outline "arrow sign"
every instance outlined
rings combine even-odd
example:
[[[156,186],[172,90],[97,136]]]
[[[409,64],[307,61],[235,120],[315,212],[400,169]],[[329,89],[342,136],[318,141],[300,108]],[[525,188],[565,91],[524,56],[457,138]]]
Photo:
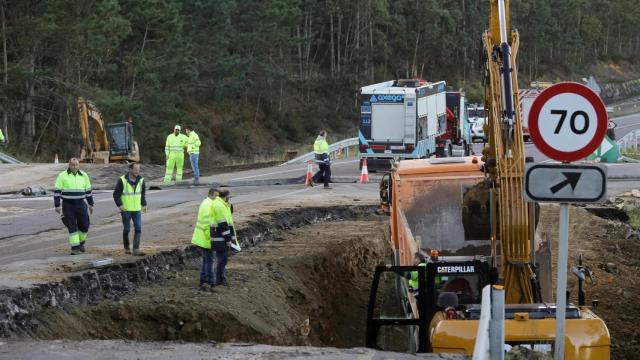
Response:
[[[582,203],[587,203],[598,202],[604,199],[606,194],[606,167],[600,164],[586,165],[556,164],[529,164],[526,169],[525,176],[525,197],[528,201],[537,202]]]
[[[572,172],[562,172],[562,173],[566,178],[567,179],[555,185],[550,188],[550,191],[554,194],[556,193],[567,185],[570,184],[572,189],[572,191],[574,191],[578,182],[580,178],[581,174],[580,172],[576,173]]]

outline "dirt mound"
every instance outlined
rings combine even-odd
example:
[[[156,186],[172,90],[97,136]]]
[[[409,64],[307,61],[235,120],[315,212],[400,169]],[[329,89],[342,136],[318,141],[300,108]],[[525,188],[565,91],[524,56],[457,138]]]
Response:
[[[188,270],[171,273],[161,282],[140,288],[136,294],[124,297],[117,301],[106,301],[96,306],[68,306],[63,309],[50,309],[36,317],[39,324],[28,336],[41,339],[112,339],[253,342],[280,345],[330,345],[340,347],[351,347],[364,345],[368,293],[373,269],[386,256],[386,217],[377,217],[368,220],[327,222],[310,225],[286,232],[275,240],[253,247],[230,259],[229,268],[229,286],[218,286],[213,294],[197,291],[198,273],[196,262]]]
[[[637,277],[640,270],[640,242],[636,236],[632,236],[631,227],[624,222],[602,218],[593,214],[581,207],[571,207],[570,212],[569,237],[569,267],[577,264],[579,255],[583,254],[583,262],[594,272],[594,284],[585,286],[587,305],[594,299],[599,300],[599,305],[595,311],[605,322],[610,332],[612,344],[611,359],[637,359],[640,352],[640,329],[637,325],[640,315],[640,303],[638,299],[640,292],[640,281]],[[554,293],[556,273],[559,207],[555,205],[543,205],[539,228],[550,238],[553,261]],[[578,291],[576,278],[569,271],[569,281],[568,288],[571,292],[571,302],[577,304]],[[608,218],[607,212],[601,208],[595,213]],[[617,213],[617,208],[611,207],[612,213]]]

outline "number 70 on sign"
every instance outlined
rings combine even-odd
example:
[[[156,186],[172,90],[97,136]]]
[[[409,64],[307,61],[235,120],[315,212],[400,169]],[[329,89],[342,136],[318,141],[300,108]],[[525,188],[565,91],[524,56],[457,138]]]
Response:
[[[607,115],[605,106],[599,96],[586,86],[577,83],[568,82],[556,84],[548,88],[535,98],[530,111],[528,122],[532,140],[537,148],[544,154],[553,159],[564,162],[576,161],[586,157],[598,148],[606,134],[607,126]]]

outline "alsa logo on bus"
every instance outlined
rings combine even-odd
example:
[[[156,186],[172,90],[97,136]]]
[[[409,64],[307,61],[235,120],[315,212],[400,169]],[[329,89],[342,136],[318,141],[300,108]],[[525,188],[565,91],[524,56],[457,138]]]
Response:
[[[473,266],[466,266],[462,265],[464,266],[437,266],[437,273],[474,273],[475,271],[475,267]]]
[[[371,104],[372,103],[382,103],[380,102],[389,103],[396,103],[403,102],[404,100],[404,95],[392,94],[379,94],[377,95],[372,95],[370,99]]]

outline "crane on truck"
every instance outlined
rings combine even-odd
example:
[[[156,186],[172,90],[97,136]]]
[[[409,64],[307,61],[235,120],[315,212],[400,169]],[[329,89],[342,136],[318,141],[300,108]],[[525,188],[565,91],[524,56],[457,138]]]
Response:
[[[556,306],[543,296],[552,285],[539,279],[541,272],[550,270],[537,267],[535,233],[535,226],[539,210],[535,204],[525,202],[523,195],[523,178],[525,159],[518,95],[516,63],[519,41],[518,32],[509,30],[509,0],[490,0],[489,28],[483,35],[485,66],[485,98],[487,143],[481,159],[473,157],[397,161],[381,184],[381,201],[390,216],[390,244],[393,250],[393,266],[376,267],[369,303],[366,343],[368,347],[385,347],[380,342],[381,329],[387,326],[417,326],[417,351],[450,352],[472,354],[480,318],[480,290],[487,284],[502,284],[505,290],[505,312],[504,331],[506,344],[553,354],[555,341]],[[583,359],[610,359],[610,337],[605,323],[584,302],[584,296],[580,293],[578,305],[567,305],[564,359],[572,360]],[[385,295],[381,290],[386,283],[402,296],[401,306],[408,316],[387,316],[380,304]],[[421,267],[411,266],[413,254],[422,249],[438,249],[441,255]],[[408,270],[420,274],[417,298],[402,280]],[[390,286],[384,279],[385,272],[397,276]]]
[[[460,146],[462,151],[463,156],[468,156],[472,154],[471,128],[471,124],[468,117],[467,106],[465,93],[461,91],[446,91],[447,122],[446,132],[436,138],[436,156],[440,157],[453,156],[453,145]]]
[[[133,136],[133,126],[132,122],[126,122],[110,124],[105,125],[100,110],[91,102],[81,97],[78,100],[79,123],[82,137],[82,145],[80,153],[80,162],[99,162],[103,163],[116,162],[139,162],[140,158],[138,145]]]

